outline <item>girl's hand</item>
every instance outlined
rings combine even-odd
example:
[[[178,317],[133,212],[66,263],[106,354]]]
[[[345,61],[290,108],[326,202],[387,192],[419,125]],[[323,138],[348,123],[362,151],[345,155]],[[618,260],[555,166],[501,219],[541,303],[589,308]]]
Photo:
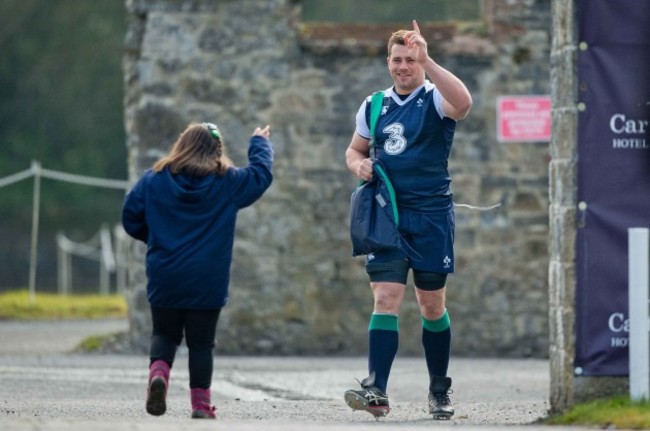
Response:
[[[270,125],[266,125],[264,128],[256,127],[253,133],[253,136],[260,136],[265,138],[268,139],[270,138]]]

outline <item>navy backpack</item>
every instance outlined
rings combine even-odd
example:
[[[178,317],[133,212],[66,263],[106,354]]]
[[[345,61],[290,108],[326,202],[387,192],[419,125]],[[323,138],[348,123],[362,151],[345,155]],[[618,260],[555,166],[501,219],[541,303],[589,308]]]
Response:
[[[383,166],[379,160],[373,157],[373,175],[371,180],[367,182],[362,181],[351,195],[350,220],[350,233],[353,256],[366,255],[387,248],[406,248],[411,254],[416,253],[408,244],[398,230],[399,218],[395,192],[388,176]],[[383,92],[379,91],[373,94],[371,101],[370,134],[371,138],[370,145],[374,147],[375,127],[383,104]]]

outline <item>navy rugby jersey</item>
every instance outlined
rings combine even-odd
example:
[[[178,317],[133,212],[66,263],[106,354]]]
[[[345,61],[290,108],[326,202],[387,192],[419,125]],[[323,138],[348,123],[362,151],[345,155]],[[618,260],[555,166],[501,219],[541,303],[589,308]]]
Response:
[[[426,82],[403,100],[394,92],[392,87],[384,91],[382,111],[375,129],[376,139],[376,157],[382,162],[395,189],[398,205],[402,209],[418,211],[433,211],[451,208],[453,199],[450,187],[451,180],[448,170],[448,161],[456,125],[456,121],[443,115],[442,110],[442,96],[433,83]],[[362,104],[357,114],[356,123],[356,131],[360,136],[369,139],[370,95]],[[373,156],[372,148],[369,155]]]

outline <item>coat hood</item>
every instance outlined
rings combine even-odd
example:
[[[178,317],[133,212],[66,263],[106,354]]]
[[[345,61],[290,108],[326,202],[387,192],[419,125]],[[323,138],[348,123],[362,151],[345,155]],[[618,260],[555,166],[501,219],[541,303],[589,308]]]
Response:
[[[165,177],[173,196],[180,201],[185,202],[198,202],[202,200],[209,191],[214,179],[214,175],[200,176],[192,176],[181,174],[172,174],[169,169],[165,169],[164,172]]]

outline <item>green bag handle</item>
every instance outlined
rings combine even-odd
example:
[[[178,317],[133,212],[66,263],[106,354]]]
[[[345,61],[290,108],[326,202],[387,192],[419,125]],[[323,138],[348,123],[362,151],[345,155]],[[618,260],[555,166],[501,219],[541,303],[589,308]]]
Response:
[[[377,91],[372,95],[370,103],[371,103],[370,120],[370,145],[372,146],[374,151],[376,151],[375,146],[375,133],[376,125],[382,109],[384,95],[383,91]],[[399,215],[397,207],[395,191],[384,169],[378,164],[375,167],[377,171],[387,186],[391,200],[391,204],[395,222],[396,225],[399,226]]]
[[[392,209],[396,226],[399,226],[399,215],[396,200],[396,195],[393,187],[386,173],[382,167],[379,164],[374,167],[383,179],[387,187],[391,200]]]

